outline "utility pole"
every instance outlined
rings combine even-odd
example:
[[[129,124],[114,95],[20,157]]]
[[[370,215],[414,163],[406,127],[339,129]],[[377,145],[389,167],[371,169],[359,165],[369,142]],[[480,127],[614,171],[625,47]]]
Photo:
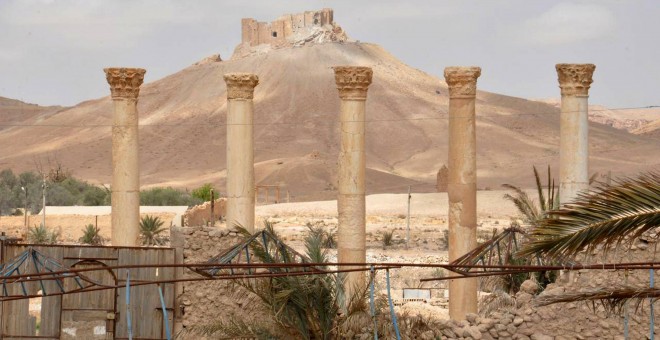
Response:
[[[212,187],[210,190],[210,198],[211,216],[211,227],[214,227],[215,225],[214,205],[215,202],[214,191]]]
[[[406,245],[406,249],[408,249],[410,237],[410,220],[411,200],[411,186],[408,186],[407,208],[407,228]]]
[[[21,188],[25,193],[25,199],[24,218],[24,226],[26,230],[26,234],[27,236],[28,228],[28,219],[27,215],[28,203],[28,190],[26,186],[22,186]]]
[[[46,226],[46,190],[48,187],[46,182],[46,178],[44,175],[43,178],[42,190],[43,196],[43,220],[42,224],[45,229]]]

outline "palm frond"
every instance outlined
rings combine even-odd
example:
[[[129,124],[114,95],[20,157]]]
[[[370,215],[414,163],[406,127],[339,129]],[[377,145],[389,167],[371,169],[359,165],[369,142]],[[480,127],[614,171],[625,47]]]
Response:
[[[531,239],[523,248],[517,256],[542,255],[553,257],[571,257],[586,249],[590,250],[601,244],[606,252],[611,246],[617,246],[626,240],[632,240],[647,231],[660,226],[660,173],[653,172],[634,178],[626,178],[614,181],[613,185],[609,186],[602,184],[592,191],[579,194],[576,200],[560,209],[552,211],[543,219],[539,221],[538,225],[530,234]]]
[[[572,292],[565,292],[561,294],[540,294],[534,301],[537,306],[544,306],[558,303],[583,302],[591,303],[591,307],[595,310],[596,305],[602,305],[606,312],[611,313],[618,314],[622,311],[625,304],[630,301],[635,309],[639,308],[648,299],[652,299],[654,303],[660,296],[660,288],[639,287],[628,285],[622,285],[614,287],[600,287]]]
[[[479,304],[479,311],[480,315],[485,316],[489,316],[492,312],[497,311],[506,310],[511,311],[516,308],[517,304],[515,297],[502,290],[498,289],[487,295],[486,295],[480,299]]]
[[[544,196],[539,174],[535,166],[533,166],[533,170],[535,178],[538,194],[539,198],[540,210],[543,212],[547,211],[546,200]]]

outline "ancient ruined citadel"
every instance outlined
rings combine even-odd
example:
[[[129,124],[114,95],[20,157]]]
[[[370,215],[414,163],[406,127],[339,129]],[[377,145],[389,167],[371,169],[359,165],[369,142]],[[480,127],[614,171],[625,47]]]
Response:
[[[279,48],[297,46],[302,46],[308,44],[330,42],[343,42],[349,39],[341,27],[333,21],[333,9],[325,8],[319,11],[308,11],[301,13],[284,15],[271,22],[259,22],[252,18],[243,18],[241,22],[242,28],[242,42],[236,49],[232,58],[239,58],[265,51],[271,48]]]

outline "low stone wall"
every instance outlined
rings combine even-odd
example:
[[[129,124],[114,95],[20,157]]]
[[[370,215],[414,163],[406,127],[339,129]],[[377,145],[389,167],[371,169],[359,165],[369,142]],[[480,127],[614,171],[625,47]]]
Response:
[[[231,316],[240,316],[241,303],[232,297],[231,281],[204,281],[183,282],[177,285],[175,305],[179,308],[178,318],[175,322],[175,333],[181,334],[179,339],[200,339],[200,337],[186,332],[191,325],[202,326],[212,324],[216,321],[226,319]],[[236,232],[225,228],[197,227],[171,227],[171,244],[182,257],[182,263],[202,263],[243,240]],[[188,269],[180,268],[178,277],[202,278]]]

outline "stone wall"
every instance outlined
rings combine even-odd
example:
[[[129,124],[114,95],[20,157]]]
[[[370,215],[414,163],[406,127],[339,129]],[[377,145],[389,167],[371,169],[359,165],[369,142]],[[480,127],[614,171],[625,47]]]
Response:
[[[175,307],[179,308],[174,326],[175,333],[179,333],[183,339],[199,339],[198,335],[186,333],[191,325],[196,325],[200,326],[212,324],[213,322],[233,316],[241,317],[241,302],[232,297],[231,281],[190,281],[177,284],[175,296]],[[203,263],[241,241],[241,237],[234,231],[224,228],[198,227],[171,227],[171,246],[176,248],[177,256],[181,256],[182,263]],[[200,278],[201,276],[186,269],[181,268],[176,277],[187,277]]]
[[[251,46],[256,46],[261,44],[280,45],[286,43],[287,39],[291,37],[303,29],[315,26],[320,27],[333,24],[333,9],[325,8],[319,11],[308,11],[303,13],[291,14],[287,14],[280,17],[272,22],[259,22],[252,18],[243,18],[241,22],[242,26],[242,43]]]
[[[243,58],[268,52],[268,50],[289,47],[298,47],[310,44],[316,44],[328,42],[343,42],[348,41],[348,37],[341,27],[333,21],[333,9],[326,8],[319,11],[311,11],[295,14],[286,14],[271,22],[259,22],[251,18],[245,18],[241,20],[242,41],[235,49],[232,59]]]
[[[214,225],[214,223],[209,223],[211,219],[211,201],[190,208],[184,215],[184,226],[203,226]],[[215,221],[220,221],[224,218],[226,211],[226,198],[219,198],[215,200],[213,209]]]

